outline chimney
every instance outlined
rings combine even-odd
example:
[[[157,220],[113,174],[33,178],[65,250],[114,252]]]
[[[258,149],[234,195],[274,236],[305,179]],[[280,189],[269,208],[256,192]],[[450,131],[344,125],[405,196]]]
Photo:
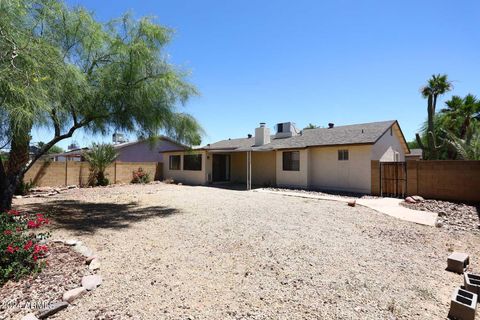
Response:
[[[262,122],[259,127],[255,129],[255,145],[258,146],[259,146],[270,143],[270,129],[266,127],[264,122]]]
[[[247,135],[248,139],[252,138],[252,134],[249,134]]]
[[[334,123],[328,123],[328,127],[329,129],[334,128]]]

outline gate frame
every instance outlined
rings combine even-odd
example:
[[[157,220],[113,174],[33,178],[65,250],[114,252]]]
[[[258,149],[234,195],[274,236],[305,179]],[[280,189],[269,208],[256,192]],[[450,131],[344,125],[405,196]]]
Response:
[[[383,184],[382,169],[384,164],[396,164],[395,177],[394,179],[387,179],[390,180],[395,180],[396,185],[395,188],[395,196],[393,197],[400,198],[404,198],[407,194],[408,179],[407,172],[407,162],[405,161],[379,161],[379,193],[380,197],[383,197]],[[404,172],[404,179],[399,179],[398,176],[398,164],[402,164]],[[404,192],[401,194],[397,191],[399,190],[398,186],[399,180],[403,181],[404,185],[404,189],[403,187]]]

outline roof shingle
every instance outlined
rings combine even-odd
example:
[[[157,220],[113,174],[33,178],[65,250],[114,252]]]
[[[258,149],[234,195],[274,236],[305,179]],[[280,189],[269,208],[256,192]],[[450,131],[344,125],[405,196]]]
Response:
[[[211,150],[225,150],[246,151],[250,150],[255,151],[262,151],[293,148],[304,148],[314,146],[347,145],[354,144],[374,144],[385,132],[389,128],[396,122],[395,120],[385,121],[341,126],[330,128],[320,128],[303,130],[302,134],[296,136],[285,138],[276,138],[272,134],[270,143],[260,146],[255,146],[255,137],[223,140],[207,145],[202,149]]]

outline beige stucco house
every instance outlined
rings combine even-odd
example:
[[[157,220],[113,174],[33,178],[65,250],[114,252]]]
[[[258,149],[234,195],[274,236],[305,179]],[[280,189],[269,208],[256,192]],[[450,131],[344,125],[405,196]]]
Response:
[[[202,185],[220,183],[245,183],[248,189],[252,186],[272,186],[346,191],[364,193],[371,193],[371,160],[390,161],[405,161],[405,155],[410,152],[397,120],[388,121],[340,126],[329,124],[328,128],[307,129],[300,131],[295,128],[294,124],[289,122],[277,124],[275,134],[271,135],[269,129],[263,122],[255,131],[255,135],[244,138],[224,140],[191,150],[176,150],[164,152],[164,177],[185,183]]]

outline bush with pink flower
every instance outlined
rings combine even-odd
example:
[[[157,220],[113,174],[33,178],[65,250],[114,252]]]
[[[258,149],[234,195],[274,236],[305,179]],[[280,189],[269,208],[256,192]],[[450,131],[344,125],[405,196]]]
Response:
[[[146,173],[141,167],[137,169],[139,170],[134,170],[132,173],[132,179],[131,183],[139,183],[144,184],[150,182],[150,176],[147,171]]]
[[[49,223],[48,219],[42,213],[34,214],[24,214],[15,210],[10,210],[4,213],[0,213],[0,286],[10,279],[18,279],[23,276],[39,271],[43,265],[41,258],[45,256],[49,248],[40,241],[49,237],[49,233],[39,232],[37,229]]]

